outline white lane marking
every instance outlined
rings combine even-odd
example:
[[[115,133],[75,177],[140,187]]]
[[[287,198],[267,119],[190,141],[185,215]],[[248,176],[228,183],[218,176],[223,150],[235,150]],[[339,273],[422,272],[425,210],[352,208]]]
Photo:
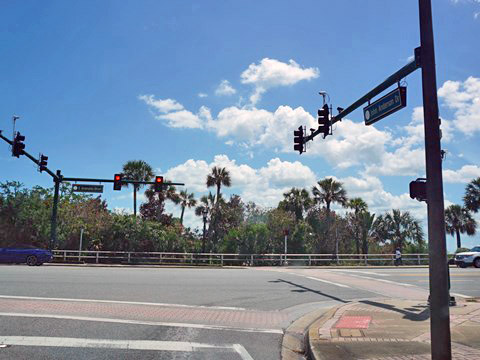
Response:
[[[470,299],[468,298],[472,298],[473,297],[457,293],[450,293],[451,295],[460,297]]]
[[[343,269],[331,269],[327,271],[338,272],[345,272],[360,273],[368,275],[375,275],[388,277],[392,275],[387,274],[384,274],[371,271],[372,272],[368,271],[353,270]]]
[[[0,316],[20,317],[41,318],[47,318],[71,320],[86,321],[103,322],[127,324],[139,325],[160,326],[172,327],[193,328],[212,330],[222,330],[243,332],[260,333],[283,334],[283,330],[279,329],[253,328],[240,328],[217,325],[194,324],[184,323],[157,322],[153,321],[143,321],[124,319],[103,318],[76,316],[44,314],[14,313],[0,312]]]
[[[350,275],[350,276],[359,278],[371,280],[388,283],[391,284],[404,286],[408,287],[412,287],[416,285],[392,281],[384,279],[379,279],[371,277],[355,275]]]
[[[242,359],[247,360],[254,360],[247,351],[241,344],[233,344],[232,346],[235,351],[240,355]]]
[[[241,356],[243,360],[253,360],[244,347],[240,344],[224,345],[217,345],[201,343],[169,341],[135,340],[100,339],[84,338],[51,337],[19,336],[0,336],[0,344],[23,346],[69,347],[94,348],[100,348],[140,350],[169,351],[194,352],[198,349],[226,349],[237,353]]]
[[[308,276],[299,275],[305,277],[309,279],[322,282],[333,285],[345,288],[349,288],[351,287],[343,284],[337,283],[322,279],[314,277]]]
[[[145,302],[141,302],[114,300],[83,299],[67,298],[60,298],[38,297],[21,296],[5,295],[0,295],[0,298],[11,299],[34,300],[57,301],[80,302],[108,303],[113,304],[143,305],[150,306],[189,308],[213,309],[220,310],[233,310],[244,311],[247,309],[238,307],[214,306],[190,305],[179,304],[159,303]]]

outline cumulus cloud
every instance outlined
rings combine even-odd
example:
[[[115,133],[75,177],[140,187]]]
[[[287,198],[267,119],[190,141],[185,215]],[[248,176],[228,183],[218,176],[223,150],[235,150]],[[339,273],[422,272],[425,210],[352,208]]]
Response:
[[[302,80],[310,80],[319,76],[319,72],[317,68],[303,68],[293,60],[291,60],[287,63],[282,62],[275,59],[263,58],[259,64],[252,63],[241,75],[241,82],[244,84],[251,84],[255,86],[254,91],[250,98],[251,103],[254,105],[259,101],[263,93],[270,88],[281,86],[291,86]]]
[[[176,100],[170,99],[155,99],[154,95],[141,95],[137,97],[148,105],[160,113],[167,113],[173,111],[183,110],[184,109],[183,105],[179,104]]]
[[[409,211],[416,217],[420,219],[426,219],[426,204],[412,199],[407,192],[395,195],[385,190],[381,181],[378,177],[377,177],[364,174],[359,177],[348,177],[339,179],[343,184],[350,198],[359,197],[366,201],[369,207],[369,211],[379,215],[391,210],[392,209],[400,209],[403,211]],[[404,190],[408,190],[408,182],[405,182]]]
[[[447,107],[453,110],[455,118],[454,121],[455,127],[466,135],[471,135],[475,132],[480,131],[480,78],[477,78],[470,76],[464,82],[447,80],[438,91],[439,97],[443,99]]]
[[[215,94],[218,96],[228,96],[232,95],[236,93],[236,91],[231,85],[228,80],[222,80],[221,82],[215,91]]]
[[[152,111],[156,119],[161,120],[166,122],[167,126],[174,128],[204,128],[202,118],[205,114],[205,108],[201,108],[198,115],[186,110],[183,105],[172,99],[157,99],[152,95],[140,95],[138,98],[146,103]]]
[[[208,94],[204,93],[198,93],[198,97],[200,98],[204,98],[208,97]]]
[[[449,169],[443,170],[443,181],[450,183],[466,183],[470,182],[474,178],[480,177],[480,167],[475,165],[463,165],[460,169],[456,170],[451,170]]]
[[[209,192],[205,184],[207,175],[209,174],[213,166],[225,167],[230,173],[232,181],[232,187],[225,189],[222,192],[239,194],[245,202],[253,201],[262,206],[276,206],[278,202],[282,199],[283,193],[292,187],[305,187],[310,188],[315,182],[316,176],[310,168],[297,161],[293,162],[283,161],[277,158],[272,159],[264,166],[257,169],[245,164],[238,164],[235,160],[231,159],[226,155],[216,155],[211,163],[201,160],[188,160],[184,163],[170,169],[165,173],[167,178],[185,183],[189,191],[193,191],[197,193],[197,199],[200,195]]]

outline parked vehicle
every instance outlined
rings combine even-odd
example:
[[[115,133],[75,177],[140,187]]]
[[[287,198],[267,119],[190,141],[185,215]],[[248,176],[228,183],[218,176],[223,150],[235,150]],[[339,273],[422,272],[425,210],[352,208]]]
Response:
[[[53,254],[50,250],[42,249],[29,245],[17,245],[0,249],[0,263],[25,263],[30,266],[39,266],[46,262],[50,262],[53,258]]]
[[[457,253],[455,257],[455,264],[460,267],[464,268],[472,265],[476,267],[476,268],[480,268],[480,246],[474,246],[470,251]]]

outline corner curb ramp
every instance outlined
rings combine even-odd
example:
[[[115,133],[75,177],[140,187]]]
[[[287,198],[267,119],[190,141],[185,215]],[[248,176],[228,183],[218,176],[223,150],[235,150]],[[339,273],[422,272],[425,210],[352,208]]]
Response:
[[[362,302],[353,302],[336,306],[327,311],[311,324],[308,330],[306,341],[307,348],[306,359],[321,360],[331,360],[378,359],[401,360],[405,359],[418,360],[430,359],[430,324],[428,311],[422,301],[403,300],[382,298],[375,299],[378,309],[370,309]],[[480,340],[476,334],[480,334],[480,299],[473,299],[462,301],[456,306],[450,308],[450,321],[452,337],[452,356],[456,359],[480,359]],[[354,323],[350,323],[351,319],[369,317],[374,327],[357,327]],[[420,314],[420,307],[424,309]]]
[[[333,310],[322,309],[313,311],[301,317],[295,321],[286,329],[282,340],[281,355],[281,360],[305,360],[310,359],[309,352],[308,333],[312,325],[328,313],[329,313]]]

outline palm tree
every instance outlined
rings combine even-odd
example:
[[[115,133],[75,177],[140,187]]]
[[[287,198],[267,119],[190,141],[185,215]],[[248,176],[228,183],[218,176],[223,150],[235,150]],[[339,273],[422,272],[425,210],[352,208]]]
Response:
[[[355,241],[357,254],[360,254],[360,241],[359,234],[360,220],[359,216],[364,212],[367,211],[368,207],[367,203],[362,199],[359,197],[351,199],[347,203],[347,207],[353,209],[354,211],[354,216],[353,216],[355,232]]]
[[[220,199],[220,190],[222,185],[229,187],[231,186],[231,179],[229,171],[225,167],[221,168],[214,165],[211,172],[207,177],[206,185],[209,187],[216,186],[217,189],[216,194],[217,203]]]
[[[358,216],[359,224],[361,231],[362,246],[362,250],[363,254],[368,254],[368,241],[373,235],[375,231],[374,225],[375,215],[365,210],[360,212]]]
[[[326,178],[317,182],[318,186],[312,186],[312,192],[313,196],[316,203],[325,203],[326,207],[329,212],[330,209],[330,204],[335,202],[345,206],[347,202],[346,192],[343,188],[343,184],[334,180],[333,178]]]
[[[470,182],[466,187],[465,195],[463,199],[464,200],[465,208],[475,213],[479,211],[480,207],[480,177],[478,177]]]
[[[196,205],[197,202],[195,198],[193,193],[188,193],[187,190],[184,190],[179,193],[178,198],[179,196],[179,203],[181,206],[181,211],[180,222],[183,226],[183,220],[185,208],[190,208]]]
[[[206,222],[210,223],[216,202],[215,196],[210,191],[209,196],[205,195],[200,198],[200,204],[195,209],[195,215],[203,217],[204,225],[204,231],[202,241],[202,252],[205,252],[205,240],[208,235],[208,231],[206,231]]]
[[[476,222],[471,215],[468,209],[459,205],[450,205],[445,211],[446,230],[450,235],[454,236],[456,233],[457,244],[457,248],[461,248],[461,241],[460,234],[466,233],[468,235],[474,235],[476,232]]]
[[[144,181],[151,181],[154,175],[152,168],[149,164],[144,161],[140,160],[132,160],[134,161],[129,161],[123,165],[123,174],[125,180]],[[139,189],[144,185],[140,184],[133,184],[134,190],[134,215],[136,216],[137,210],[136,198],[137,190]]]
[[[307,190],[305,189],[293,188],[287,192],[283,193],[284,199],[279,203],[278,207],[284,210],[289,211],[295,214],[297,220],[303,220],[303,216],[304,212],[308,210],[312,204],[312,200]]]
[[[331,203],[338,203],[345,207],[347,200],[346,192],[343,188],[343,184],[334,180],[333,178],[326,178],[317,182],[318,186],[312,186],[312,193],[314,197],[314,201],[321,204],[325,203],[327,211],[327,224],[326,228],[325,237],[327,235],[330,229],[330,225],[331,220],[330,215],[330,207]],[[338,242],[339,241],[338,237],[335,237],[335,248],[333,252],[335,254],[337,254]]]
[[[383,223],[377,225],[385,238],[385,240],[390,240],[395,248],[400,248],[402,250],[404,243],[410,239],[417,243],[422,243],[424,238],[424,234],[419,222],[407,211],[403,212],[397,209],[393,209],[392,213],[388,213],[378,219]]]

